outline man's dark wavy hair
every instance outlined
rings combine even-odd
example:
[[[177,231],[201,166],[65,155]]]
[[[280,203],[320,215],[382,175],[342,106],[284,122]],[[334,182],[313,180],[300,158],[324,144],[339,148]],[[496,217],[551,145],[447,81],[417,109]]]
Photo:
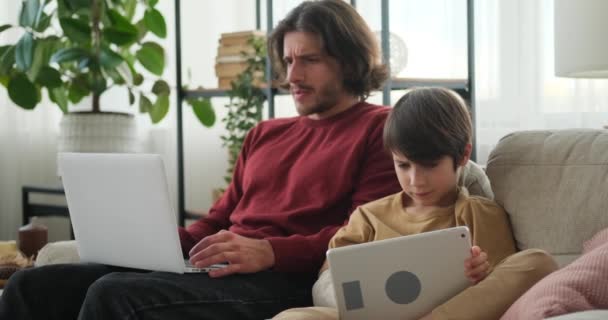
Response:
[[[323,48],[328,55],[336,59],[341,66],[343,74],[343,84],[346,91],[364,100],[369,96],[370,92],[380,88],[386,79],[388,74],[386,66],[381,63],[380,52],[376,38],[364,20],[351,5],[341,0],[323,0],[319,1],[305,1],[292,10],[278,25],[269,37],[268,50],[272,61],[276,79],[284,83],[286,79],[286,65],[283,59],[283,50],[285,33],[296,31],[307,32],[318,35],[321,39]]]

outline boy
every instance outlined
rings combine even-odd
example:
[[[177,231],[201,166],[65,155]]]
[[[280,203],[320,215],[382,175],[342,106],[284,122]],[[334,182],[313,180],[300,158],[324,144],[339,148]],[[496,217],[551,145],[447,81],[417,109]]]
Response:
[[[493,201],[483,198],[470,196],[465,188],[457,187],[459,172],[470,158],[472,128],[471,119],[463,100],[455,92],[442,88],[418,88],[408,92],[398,101],[388,118],[384,130],[384,146],[392,154],[395,169],[402,191],[359,207],[351,216],[347,225],[340,229],[330,241],[329,247],[332,248],[464,225],[470,227],[473,245],[470,258],[465,261],[465,274],[473,285],[435,309],[422,319],[498,319],[519,296],[540,279],[557,268],[552,258],[542,250],[528,250],[517,253],[508,218],[504,210]],[[333,307],[325,308],[320,307],[288,310],[278,315],[275,319],[338,319],[336,304],[327,261],[321,269],[320,276],[313,288],[313,298],[316,306]]]

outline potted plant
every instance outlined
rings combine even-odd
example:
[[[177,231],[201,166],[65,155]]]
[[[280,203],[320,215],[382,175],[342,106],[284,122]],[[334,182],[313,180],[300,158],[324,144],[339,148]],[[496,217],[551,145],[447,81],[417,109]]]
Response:
[[[266,58],[266,42],[264,37],[252,37],[248,42],[253,49],[253,54],[243,52],[242,54],[247,58],[247,66],[244,72],[238,75],[236,80],[231,82],[231,88],[227,92],[230,100],[226,107],[228,110],[227,115],[222,119],[227,133],[221,136],[223,142],[223,146],[227,148],[229,155],[229,166],[223,180],[228,184],[230,183],[234,172],[234,168],[247,133],[262,120],[262,115],[263,105],[267,98],[263,88],[265,76]],[[222,189],[214,190],[213,200],[217,200],[223,191]]]
[[[0,32],[10,28],[19,28],[24,31],[17,43],[0,46],[0,83],[7,89],[10,99],[17,105],[25,109],[33,109],[41,102],[43,90],[47,92],[49,99],[59,107],[64,114],[61,125],[59,150],[69,149],[78,146],[69,146],[74,138],[91,138],[106,134],[101,146],[94,146],[95,142],[88,140],[81,144],[90,149],[81,151],[131,151],[135,130],[133,116],[127,113],[103,112],[100,103],[101,94],[114,87],[124,87],[125,104],[133,105],[138,99],[140,111],[148,114],[153,123],[160,122],[168,112],[170,88],[166,81],[160,79],[165,68],[165,55],[163,47],[156,42],[147,40],[146,36],[151,33],[160,38],[166,38],[166,24],[163,16],[155,7],[158,0],[24,0],[18,26],[6,25],[0,26]],[[80,103],[90,98],[90,108],[85,112],[68,112],[68,106]],[[154,82],[149,91],[142,89],[144,80],[143,70],[147,71]],[[107,140],[117,136],[124,136],[122,144]],[[97,125],[104,132],[92,132]]]

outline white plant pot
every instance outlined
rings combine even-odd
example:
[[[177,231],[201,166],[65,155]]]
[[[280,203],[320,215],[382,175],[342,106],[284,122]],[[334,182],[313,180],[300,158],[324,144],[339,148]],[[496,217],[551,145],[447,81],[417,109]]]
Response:
[[[110,113],[70,113],[63,116],[60,125],[60,129],[58,141],[58,152],[84,152],[107,153],[132,153],[141,152],[141,142],[138,135],[137,124],[134,116],[130,114]]]

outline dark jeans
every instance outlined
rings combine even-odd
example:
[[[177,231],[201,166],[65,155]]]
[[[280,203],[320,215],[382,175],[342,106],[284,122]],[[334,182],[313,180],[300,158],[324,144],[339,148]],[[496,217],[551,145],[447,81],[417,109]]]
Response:
[[[314,274],[294,274],[265,271],[253,274],[237,275],[214,279],[203,273],[182,275],[163,272],[145,272],[94,264],[68,264],[66,265],[53,265],[23,270],[14,274],[8,282],[0,299],[0,320],[53,319],[178,319],[267,319],[287,308],[312,305],[311,289],[316,277]]]

